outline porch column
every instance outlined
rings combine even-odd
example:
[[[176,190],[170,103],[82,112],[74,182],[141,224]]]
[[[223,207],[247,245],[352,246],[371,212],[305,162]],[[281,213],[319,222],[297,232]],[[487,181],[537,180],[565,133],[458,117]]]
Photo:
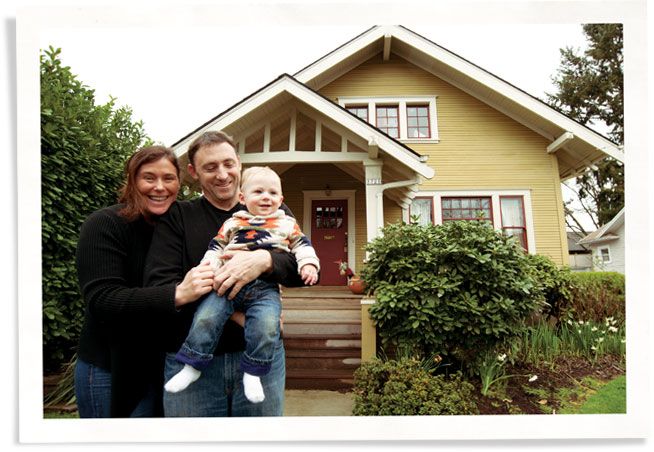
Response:
[[[383,201],[382,172],[383,162],[377,160],[370,162],[364,162],[366,187],[366,209],[367,231],[367,241],[370,242],[379,235],[380,228],[383,227]]]

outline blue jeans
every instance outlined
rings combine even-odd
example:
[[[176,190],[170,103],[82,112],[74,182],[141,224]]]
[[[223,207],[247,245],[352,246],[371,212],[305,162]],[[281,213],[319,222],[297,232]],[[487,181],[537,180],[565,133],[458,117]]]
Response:
[[[241,361],[241,370],[255,376],[264,376],[270,371],[274,349],[280,338],[280,326],[281,304],[278,284],[257,279],[243,287],[232,301],[214,292],[210,293],[201,300],[194,315],[193,321],[186,339],[176,356],[179,361],[202,371],[210,365],[216,345],[223,331],[223,327],[235,310],[245,312],[245,333],[246,349]]]
[[[74,377],[76,401],[80,418],[107,418],[111,417],[111,372],[78,359],[76,363]],[[129,417],[153,417],[155,410],[155,392],[153,387],[135,408]]]
[[[282,340],[278,340],[274,347],[274,353],[270,372],[261,378],[266,400],[260,403],[251,403],[245,396],[242,383],[243,373],[240,369],[243,352],[229,353],[215,356],[203,372],[200,378],[181,392],[171,393],[164,391],[164,417],[237,417],[260,416],[282,416],[284,407],[285,371],[285,353]],[[164,377],[166,382],[181,370],[184,365],[177,360],[174,353],[170,353],[166,356]]]

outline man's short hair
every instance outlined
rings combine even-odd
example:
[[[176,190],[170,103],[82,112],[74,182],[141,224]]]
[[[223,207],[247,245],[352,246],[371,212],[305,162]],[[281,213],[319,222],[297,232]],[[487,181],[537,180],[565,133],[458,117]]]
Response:
[[[233,147],[238,158],[237,147],[233,137],[221,131],[209,131],[203,133],[199,136],[190,144],[187,153],[190,164],[194,164],[194,156],[203,147],[216,144],[227,143]]]

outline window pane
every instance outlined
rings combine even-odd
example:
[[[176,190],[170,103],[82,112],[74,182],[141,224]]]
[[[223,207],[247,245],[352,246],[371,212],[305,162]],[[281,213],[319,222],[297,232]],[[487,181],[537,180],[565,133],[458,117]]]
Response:
[[[410,217],[419,216],[418,223],[422,225],[430,224],[433,222],[432,217],[432,206],[433,200],[430,198],[417,198],[412,201],[410,208]]]
[[[526,232],[522,229],[504,229],[504,233],[509,236],[516,238],[520,243],[521,244],[522,248],[527,249]]]
[[[413,117],[409,117],[407,120],[409,127],[414,127],[418,125],[418,118]]]
[[[407,116],[411,117],[412,116],[417,116],[417,109],[414,107],[408,107],[407,110]]]
[[[522,199],[517,197],[501,197],[501,203],[502,225],[505,227],[525,227],[525,223],[524,218],[522,204]]]

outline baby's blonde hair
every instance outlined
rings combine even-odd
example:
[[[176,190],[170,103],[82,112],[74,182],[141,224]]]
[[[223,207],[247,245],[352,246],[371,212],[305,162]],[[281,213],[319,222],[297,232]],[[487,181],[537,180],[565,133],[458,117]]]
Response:
[[[276,179],[279,183],[281,188],[281,180],[278,174],[268,166],[263,167],[261,166],[250,167],[243,170],[241,177],[241,190],[243,191],[250,179],[258,175],[264,175],[269,176]]]

